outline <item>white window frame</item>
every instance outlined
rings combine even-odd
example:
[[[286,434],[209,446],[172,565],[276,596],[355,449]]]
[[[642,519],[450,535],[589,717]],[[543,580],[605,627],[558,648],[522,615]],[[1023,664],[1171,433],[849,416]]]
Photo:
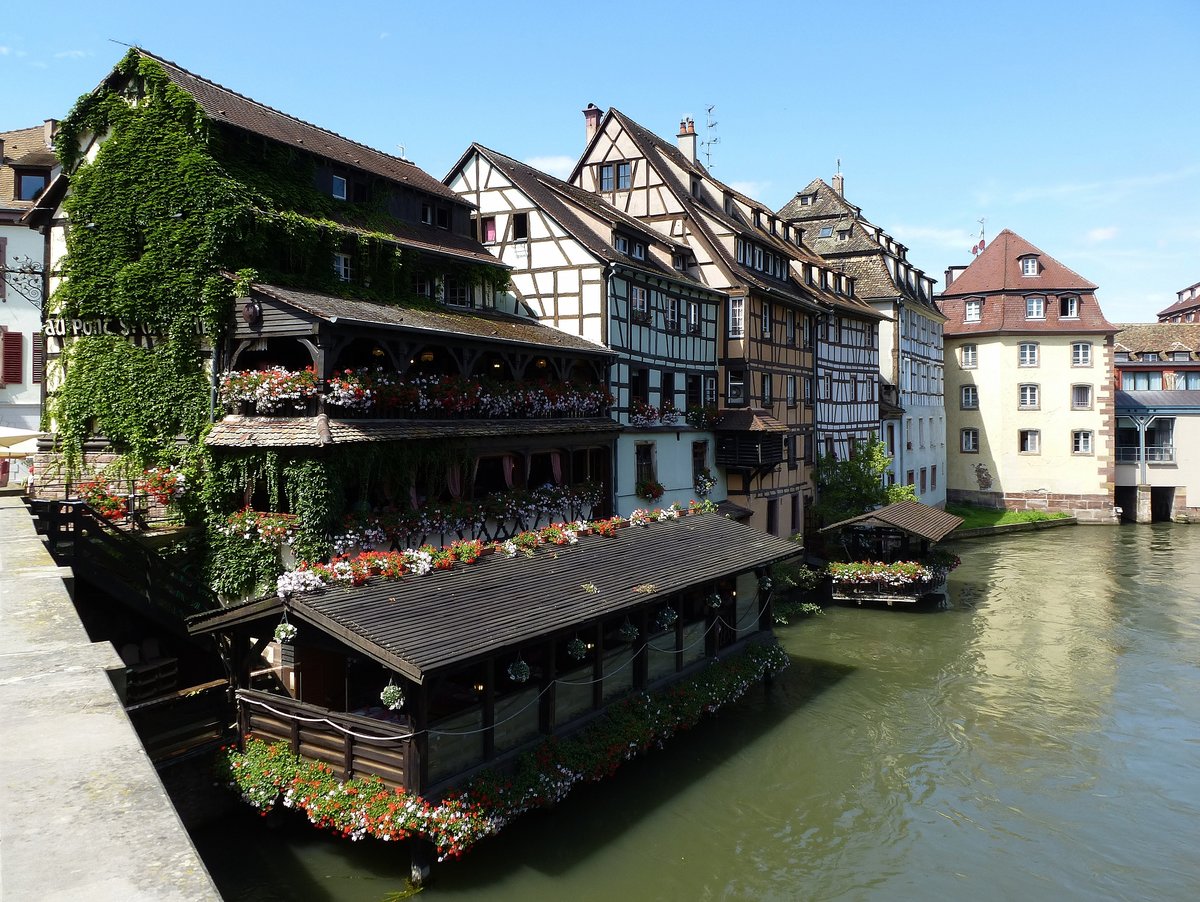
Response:
[[[1085,368],[1092,366],[1092,344],[1089,342],[1076,342],[1072,344],[1072,367]]]
[[[1088,410],[1092,409],[1093,403],[1093,385],[1085,383],[1071,385],[1071,391],[1070,402],[1072,410]],[[1081,390],[1086,390],[1086,403],[1080,403],[1077,399],[1077,393]]]
[[[1024,342],[1019,344],[1018,357],[1019,367],[1030,368],[1039,367],[1039,343],[1035,342]]]
[[[632,166],[630,161],[623,161],[616,164],[615,179],[616,190],[627,190],[631,187],[632,179]]]
[[[711,406],[717,404],[717,381],[715,376],[706,376],[704,383],[704,402],[706,406]]]
[[[794,407],[797,403],[797,391],[796,376],[790,373],[786,378],[786,399],[788,407]]]
[[[1060,318],[1067,319],[1079,319],[1080,299],[1078,296],[1071,295],[1069,296],[1064,296],[1060,298]],[[1064,306],[1068,312],[1064,313],[1061,312]]]
[[[1094,452],[1093,433],[1089,430],[1074,430],[1072,433],[1072,454],[1079,455],[1092,455]]]
[[[1020,454],[1027,455],[1036,455],[1040,454],[1040,429],[1021,429],[1018,436],[1019,440],[1018,446]]]
[[[960,353],[960,368],[965,369],[976,369],[978,366],[978,346],[974,343],[961,345]]]
[[[699,302],[693,300],[688,302],[688,332],[695,334],[701,332],[701,310]]]
[[[762,315],[761,330],[764,337],[769,337],[772,332],[772,309],[770,301],[764,300],[762,306]]]
[[[979,453],[979,430],[972,427],[970,428],[964,428],[960,430],[960,451],[963,453]]]
[[[983,301],[978,299],[968,299],[964,304],[964,322],[981,322]]]
[[[645,243],[634,241],[632,247],[632,255],[635,259],[644,260],[645,258]]]
[[[745,297],[731,297],[729,300],[728,337],[740,339],[745,337],[744,321]]]
[[[352,278],[352,265],[351,256],[348,254],[335,252],[333,262],[335,275],[340,282],[350,282]]]
[[[1030,256],[1022,259],[1021,264],[1022,276],[1029,277],[1033,277],[1038,275],[1038,261],[1036,257]]]
[[[643,286],[630,284],[630,304],[631,318],[636,322],[643,321],[648,323],[650,316],[648,294],[647,289]]]
[[[677,332],[680,324],[679,307],[680,302],[678,298],[668,296],[665,303],[665,318],[668,331]]]
[[[1020,410],[1036,410],[1040,409],[1040,386],[1035,383],[1021,383],[1019,387],[1018,400]]]
[[[961,409],[968,410],[978,409],[979,405],[978,389],[976,385],[972,384],[961,385],[960,394],[960,405]]]
[[[743,406],[747,403],[745,383],[745,375],[744,371],[727,370],[727,390],[726,394],[728,406]]]
[[[623,255],[629,255],[629,240],[623,236],[616,236],[613,243],[615,251]]]
[[[337,175],[332,175],[331,194],[333,198],[341,200],[347,200],[348,196],[348,182],[345,177]]]
[[[1026,305],[1025,318],[1028,320],[1045,320],[1045,296],[1029,296],[1025,298]]]

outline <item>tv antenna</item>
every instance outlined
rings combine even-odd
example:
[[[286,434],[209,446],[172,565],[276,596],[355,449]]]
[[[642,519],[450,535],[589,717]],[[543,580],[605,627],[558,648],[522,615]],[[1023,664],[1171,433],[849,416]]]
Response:
[[[714,134],[714,130],[718,123],[713,117],[715,105],[708,105],[706,108],[706,138],[701,144],[704,149],[704,153],[706,161],[706,168],[711,169],[711,146],[720,142],[720,138]]]
[[[406,145],[402,143],[398,143],[396,146],[398,153],[399,158],[402,160],[407,160],[406,153]]]

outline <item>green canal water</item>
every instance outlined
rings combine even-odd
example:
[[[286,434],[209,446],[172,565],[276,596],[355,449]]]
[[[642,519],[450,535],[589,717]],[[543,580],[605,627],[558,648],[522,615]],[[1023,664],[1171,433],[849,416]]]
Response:
[[[452,900],[890,900],[969,899],[1191,900],[1200,898],[1200,528],[1167,525],[1063,528],[957,544],[964,564],[952,576],[947,607],[925,613],[838,608],[780,632],[794,664],[772,685],[598,786],[582,787],[554,811],[526,816],[455,863],[439,866],[421,898]],[[227,900],[382,900],[404,888],[408,860],[402,848],[376,842],[350,843],[323,837],[304,824],[276,824],[249,815],[196,835],[197,844]]]

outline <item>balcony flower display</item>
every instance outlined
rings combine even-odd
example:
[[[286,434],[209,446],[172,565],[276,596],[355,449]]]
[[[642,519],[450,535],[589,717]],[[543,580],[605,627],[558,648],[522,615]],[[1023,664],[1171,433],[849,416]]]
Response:
[[[629,411],[629,422],[631,426],[641,428],[649,427],[658,423],[660,419],[660,413],[657,408],[640,399],[634,399],[631,403]]]
[[[707,467],[696,473],[694,484],[694,488],[698,496],[705,499],[716,485],[716,481]]]
[[[136,482],[138,491],[147,494],[160,504],[165,506],[179,499],[187,489],[185,474],[180,469],[173,467],[157,467],[145,470]]]
[[[681,416],[680,411],[675,408],[674,404],[668,402],[664,404],[659,412],[659,420],[662,425],[667,426],[672,426],[676,424]]]
[[[219,389],[221,401],[226,405],[238,403],[254,404],[257,413],[303,412],[307,401],[316,394],[316,376],[312,367],[299,371],[292,371],[278,366],[266,369],[226,372],[221,378]]]
[[[686,409],[685,420],[689,426],[698,429],[712,429],[721,421],[715,406],[711,405],[691,405]]]
[[[903,561],[894,563],[872,562],[829,563],[829,571],[835,586],[874,588],[882,590],[900,590],[932,583],[935,577],[934,572],[922,564],[914,561]]]
[[[226,535],[277,546],[291,543],[294,536],[296,516],[289,514],[256,511],[248,507],[228,516],[221,528]]]
[[[128,510],[128,499],[117,493],[107,482],[95,477],[79,486],[79,497],[83,500],[106,520],[118,520],[127,516]]]

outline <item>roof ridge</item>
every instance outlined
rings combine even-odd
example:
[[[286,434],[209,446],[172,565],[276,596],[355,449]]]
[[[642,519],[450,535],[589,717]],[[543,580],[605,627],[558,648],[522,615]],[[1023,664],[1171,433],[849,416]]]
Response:
[[[257,100],[194,72],[173,61],[152,53],[144,48],[135,45],[133,49],[138,53],[159,63],[172,67],[189,76],[236,97],[243,101],[255,105],[285,118],[363,149],[419,169],[416,163],[402,157],[398,157],[322,126],[313,123]]]

